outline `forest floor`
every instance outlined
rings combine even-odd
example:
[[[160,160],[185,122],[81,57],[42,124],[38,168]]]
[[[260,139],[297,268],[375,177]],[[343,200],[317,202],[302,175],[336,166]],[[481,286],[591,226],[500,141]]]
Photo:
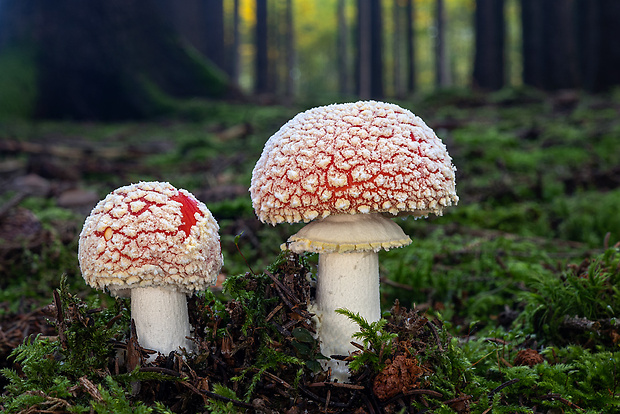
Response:
[[[314,292],[304,275],[315,272],[316,257],[279,253],[279,245],[300,226],[264,226],[255,218],[248,191],[251,172],[267,138],[302,108],[197,102],[185,105],[174,117],[154,121],[116,124],[13,121],[0,125],[0,407],[7,412],[194,412],[459,413],[595,413],[620,411],[620,256],[620,93],[593,96],[570,91],[547,96],[522,89],[487,95],[452,92],[400,104],[422,117],[445,143],[456,166],[459,204],[438,218],[398,221],[413,242],[410,246],[380,253],[384,318],[380,324],[360,324],[359,352],[351,358],[357,368],[349,384],[333,383],[320,368],[320,356],[307,306]],[[80,227],[93,206],[110,191],[127,183],[152,180],[165,181],[188,190],[207,205],[220,225],[225,265],[216,287],[189,300],[197,352],[183,358],[173,355],[145,363],[145,351],[131,339],[127,300],[117,300],[87,287],[81,277],[76,254]]]

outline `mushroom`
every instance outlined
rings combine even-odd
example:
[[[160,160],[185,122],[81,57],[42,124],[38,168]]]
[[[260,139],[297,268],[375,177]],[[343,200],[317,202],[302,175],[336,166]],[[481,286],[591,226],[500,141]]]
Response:
[[[357,103],[335,104],[311,109],[294,117],[269,139],[253,171],[250,191],[256,214],[261,221],[274,225],[280,223],[312,222],[293,235],[283,247],[298,252],[319,252],[316,296],[313,310],[319,319],[318,334],[323,355],[345,355],[355,349],[350,343],[358,327],[334,310],[345,307],[371,322],[381,319],[377,252],[407,245],[412,241],[390,217],[409,215],[424,217],[430,214],[442,215],[443,209],[459,201],[455,191],[455,170],[445,146],[423,120],[407,110],[393,104],[371,101],[362,101]],[[332,369],[332,377],[346,382],[349,376],[347,364],[333,359],[325,365]]]
[[[223,262],[218,233],[219,227],[207,207],[187,191],[162,182],[142,182],[116,189],[97,204],[85,221],[79,240],[79,262],[81,271],[86,283],[94,288],[103,290],[107,287],[114,296],[131,297],[131,316],[135,323],[137,338],[142,347],[167,354],[181,347],[191,351],[192,343],[187,338],[190,334],[186,296],[214,284]]]

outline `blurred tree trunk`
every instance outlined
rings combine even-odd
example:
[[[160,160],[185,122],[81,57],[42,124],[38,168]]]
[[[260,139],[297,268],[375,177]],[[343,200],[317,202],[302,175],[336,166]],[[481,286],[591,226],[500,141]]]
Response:
[[[477,0],[475,14],[475,52],[473,76],[473,83],[475,87],[485,90],[499,90],[504,86],[505,78],[504,44],[505,36],[504,0]]]
[[[285,90],[285,102],[288,104],[292,103],[294,98],[295,86],[295,41],[294,30],[293,7],[292,0],[286,0],[285,9]]]
[[[523,44],[523,80],[525,84],[547,90],[555,90],[567,88],[584,88],[588,90],[598,92],[620,84],[620,48],[617,43],[620,38],[620,0],[521,0]]]
[[[543,32],[545,48],[543,70],[544,68],[543,87],[548,90],[555,90],[578,87],[579,83],[577,75],[574,27],[572,19],[573,0],[548,0],[540,3],[543,8]]]
[[[338,0],[337,7],[338,36],[337,43],[337,49],[339,89],[341,95],[345,96],[350,93],[349,84],[348,50],[348,43],[349,39],[348,32],[348,28],[346,16],[346,0]]]
[[[255,40],[256,49],[255,66],[255,94],[264,94],[269,92],[269,73],[268,39],[267,0],[256,0],[256,17]]]
[[[382,43],[382,25],[381,0],[358,0],[358,22],[357,29],[358,43],[357,52],[358,88],[357,88],[360,99],[383,99],[383,66]]]
[[[594,91],[601,91],[607,89],[611,86],[616,86],[620,85],[620,49],[619,45],[620,33],[620,2],[616,0],[599,0],[604,4],[605,12],[601,21],[601,43],[600,48],[601,52],[598,56],[602,59],[601,65],[600,84],[593,84],[590,88]]]
[[[435,26],[436,30],[435,49],[435,64],[436,86],[439,88],[444,88],[451,85],[450,67],[447,53],[447,49],[445,31],[445,9],[444,0],[436,0]]]
[[[239,0],[234,0],[233,5],[233,18],[231,34],[232,38],[231,46],[229,51],[230,55],[230,59],[229,60],[230,64],[228,72],[234,85],[238,86],[240,77],[240,54],[239,50],[240,44],[240,28]]]
[[[381,0],[371,0],[371,99],[382,99],[384,95],[383,84],[383,32],[382,13]]]
[[[402,99],[406,94],[404,83],[402,77],[402,62],[401,55],[403,54],[402,49],[403,29],[403,9],[401,6],[401,0],[394,0],[393,3],[393,15],[392,15],[394,27],[393,40],[393,81],[394,93],[397,98]]]
[[[187,42],[221,69],[226,71],[226,62],[224,36],[224,21],[223,0],[155,0],[159,7],[162,16]]]
[[[544,49],[543,20],[542,9],[540,6],[540,0],[521,0],[522,43],[523,69],[523,82],[527,85],[533,86],[539,88],[543,88],[544,84],[543,78],[544,68]]]
[[[371,17],[370,0],[358,0],[357,42],[357,87],[359,98],[363,100],[370,99],[372,94],[371,47]]]
[[[202,0],[157,0],[163,17],[167,19],[183,38],[187,41],[202,54],[208,56],[208,32],[211,28],[205,23],[212,4],[215,0],[206,1]]]
[[[199,0],[204,6],[204,14],[199,14],[201,24],[205,29],[205,37],[203,41],[206,45],[204,54],[221,69],[223,70],[227,69],[225,52],[224,31],[224,17],[223,0]]]
[[[38,116],[48,118],[115,120],[149,116],[171,109],[172,98],[201,97],[221,97],[232,91],[224,75],[206,60],[189,50],[165,18],[153,0],[93,0],[86,2],[79,0],[3,0],[0,14],[11,21],[11,32],[6,35],[16,46],[33,45],[37,53],[34,63],[38,76],[36,111]]]
[[[577,21],[576,25],[579,29],[578,46],[579,71],[581,75],[582,84],[585,89],[596,92],[603,91],[614,85],[620,85],[620,49],[617,44],[620,37],[620,2],[613,0],[578,0],[575,13]]]
[[[413,93],[416,88],[416,74],[415,57],[416,53],[415,46],[415,15],[414,0],[407,0],[406,7],[406,29],[407,37],[406,35],[407,61],[407,90],[409,94]]]

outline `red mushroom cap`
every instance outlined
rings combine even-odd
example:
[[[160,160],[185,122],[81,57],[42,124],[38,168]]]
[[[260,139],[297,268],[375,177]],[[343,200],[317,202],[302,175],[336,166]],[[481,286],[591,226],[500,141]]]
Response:
[[[93,287],[101,289],[107,286],[114,294],[133,287],[160,286],[189,293],[213,284],[222,265],[222,258],[217,223],[206,206],[184,189],[178,190],[168,183],[154,182],[141,182],[118,188],[97,204],[85,222],[79,241],[79,259],[81,271],[86,282]]]
[[[255,211],[261,221],[271,223],[307,221],[336,214],[376,213],[407,214],[425,216],[430,213],[441,215],[444,208],[458,202],[455,187],[455,170],[445,146],[423,120],[407,110],[393,104],[370,101],[315,107],[297,115],[269,139],[253,172],[250,190]]]

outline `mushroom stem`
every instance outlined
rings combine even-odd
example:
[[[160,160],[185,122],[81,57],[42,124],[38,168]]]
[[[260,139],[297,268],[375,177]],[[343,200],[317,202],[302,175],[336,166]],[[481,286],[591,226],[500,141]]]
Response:
[[[336,309],[345,308],[360,315],[371,323],[380,319],[380,303],[378,261],[378,253],[371,251],[365,252],[331,253],[319,253],[319,265],[315,306],[320,316],[319,336],[321,340],[321,351],[323,355],[345,355],[357,349],[351,343],[353,334],[359,330],[359,326],[343,315],[335,313]],[[349,370],[346,362],[333,359],[327,362],[325,368],[330,367],[332,371],[332,378],[344,382],[349,382]]]
[[[165,355],[173,351],[178,351],[180,347],[190,350],[192,343],[187,338],[190,334],[190,328],[186,297],[185,293],[168,289],[153,287],[142,287],[131,289],[131,316],[135,323],[138,342],[142,347],[155,350]]]

